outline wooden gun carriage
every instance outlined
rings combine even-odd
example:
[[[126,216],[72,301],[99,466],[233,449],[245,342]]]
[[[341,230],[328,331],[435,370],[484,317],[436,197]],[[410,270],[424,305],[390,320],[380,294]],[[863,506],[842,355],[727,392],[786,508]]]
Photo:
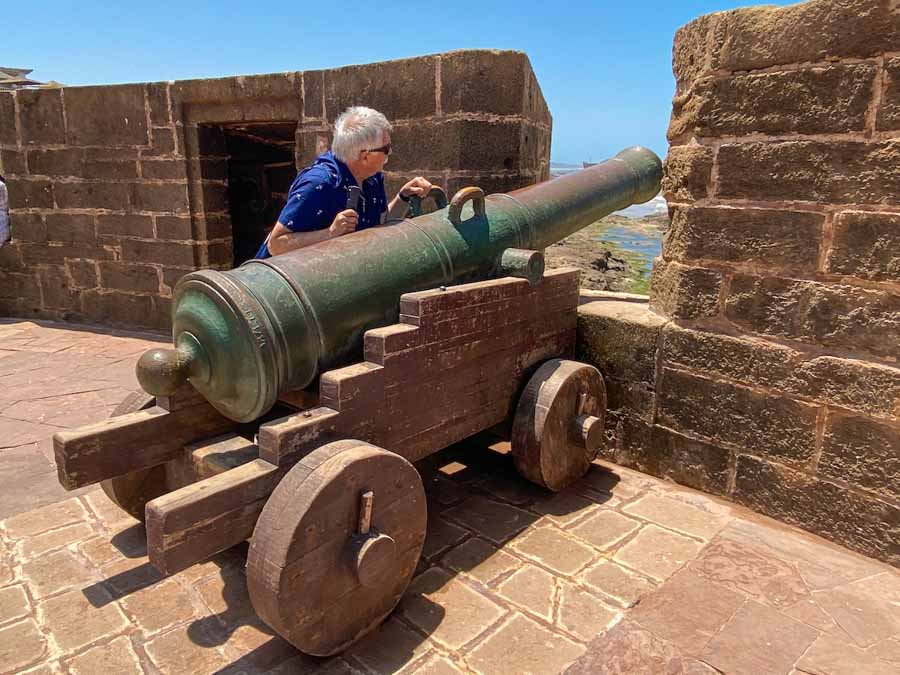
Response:
[[[378,625],[398,603],[415,570],[426,533],[426,502],[422,482],[412,463],[481,431],[492,429],[508,436],[516,466],[523,477],[552,490],[559,490],[585,474],[602,440],[606,399],[603,378],[595,368],[566,359],[574,350],[579,273],[575,270],[549,270],[538,283],[508,277],[402,295],[399,323],[364,333],[363,361],[321,373],[317,389],[282,394],[274,412],[254,423],[237,423],[221,414],[187,384],[170,396],[154,397],[139,391],[124,401],[109,420],[54,436],[60,482],[70,490],[100,481],[107,495],[125,511],[146,522],[149,559],[162,573],[173,573],[246,540],[250,541],[246,572],[249,593],[259,617],[302,652],[328,656],[344,649]]]

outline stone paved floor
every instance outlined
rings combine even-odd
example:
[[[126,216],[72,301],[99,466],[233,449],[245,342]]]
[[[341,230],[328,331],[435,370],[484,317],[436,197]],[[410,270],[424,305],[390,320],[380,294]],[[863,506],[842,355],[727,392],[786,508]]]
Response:
[[[420,466],[429,496],[429,534],[418,573],[397,611],[381,629],[338,659],[315,659],[299,655],[257,621],[248,601],[242,570],[244,551],[233,550],[164,580],[146,562],[143,528],[116,510],[95,487],[74,496],[56,485],[48,439],[55,430],[102,419],[134,384],[132,369],[137,354],[152,344],[152,337],[13,320],[0,321],[0,673],[374,673],[765,673],[900,673],[900,572],[727,503],[637,473],[598,463],[576,488],[551,497],[517,477],[502,445],[489,450],[474,443],[438,453]]]

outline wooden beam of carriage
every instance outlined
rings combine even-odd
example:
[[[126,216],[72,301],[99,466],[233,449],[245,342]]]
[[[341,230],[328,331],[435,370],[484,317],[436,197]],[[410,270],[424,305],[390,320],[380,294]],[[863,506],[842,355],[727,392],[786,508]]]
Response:
[[[58,432],[53,438],[55,459],[60,483],[69,491],[128,473],[162,464],[178,456],[183,450],[185,444],[232,430],[238,424],[223,416],[205,401],[200,400],[185,406],[173,406],[171,411],[159,406],[112,418],[73,430]]]
[[[146,520],[148,555],[151,563],[163,574],[173,574],[250,538],[256,523],[270,494],[287,471],[263,460],[255,459],[244,464],[176,490],[149,502],[146,507]]]

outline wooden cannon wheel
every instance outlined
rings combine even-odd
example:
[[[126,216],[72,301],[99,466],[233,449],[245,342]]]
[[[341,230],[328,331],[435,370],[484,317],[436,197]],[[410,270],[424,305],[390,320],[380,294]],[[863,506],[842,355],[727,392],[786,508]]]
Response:
[[[294,646],[310,655],[325,656],[336,654],[380,624],[399,601],[416,568],[425,537],[427,512],[422,481],[413,466],[400,456],[364,442],[345,439],[318,447],[290,470],[266,502],[252,536],[247,563],[247,581],[252,604],[261,618]]]
[[[165,465],[159,465],[101,481],[100,486],[109,499],[124,511],[141,522],[145,520],[145,504],[167,492]],[[122,400],[112,412],[111,417],[132,413],[153,407],[156,401],[155,397],[139,389],[131,393]],[[139,451],[139,448],[128,448],[127,451]]]
[[[606,405],[606,395],[604,381],[598,370],[592,366],[569,360],[553,359],[542,364],[529,381],[520,399],[514,417],[511,438],[511,448],[515,464],[520,473],[531,481],[555,491],[563,489],[585,474],[602,443]]]

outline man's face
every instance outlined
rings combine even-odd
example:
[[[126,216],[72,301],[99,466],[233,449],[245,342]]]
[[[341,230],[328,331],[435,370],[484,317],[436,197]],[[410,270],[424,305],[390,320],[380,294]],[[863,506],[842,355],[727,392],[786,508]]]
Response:
[[[365,164],[367,171],[371,175],[382,171],[384,166],[387,162],[390,150],[391,137],[389,133],[383,132],[378,146],[362,153],[362,160]]]

